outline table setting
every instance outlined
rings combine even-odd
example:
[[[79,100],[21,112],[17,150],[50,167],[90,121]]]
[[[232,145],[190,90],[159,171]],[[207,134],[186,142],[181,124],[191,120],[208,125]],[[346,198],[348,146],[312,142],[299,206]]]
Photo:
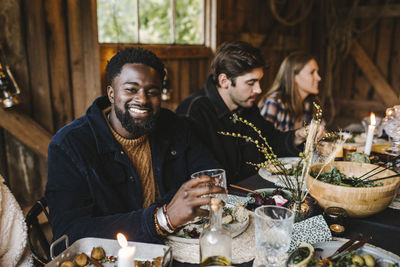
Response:
[[[360,144],[345,142],[350,139],[356,140],[355,136],[342,132],[325,134],[331,139],[320,147],[317,135],[321,118],[313,119],[309,126],[304,150],[298,157],[278,158],[272,151],[265,138],[263,144],[250,139],[265,156],[265,162],[257,163],[248,163],[258,169],[258,173],[241,181],[237,184],[227,184],[225,170],[221,169],[204,170],[191,175],[191,180],[207,176],[217,179],[219,186],[229,189],[229,194],[211,195],[211,205],[201,207],[210,211],[210,217],[196,218],[165,238],[165,245],[146,244],[124,240],[106,240],[94,239],[77,241],[54,259],[48,266],[62,266],[61,261],[69,261],[78,253],[84,253],[95,266],[132,266],[134,261],[136,266],[209,266],[213,265],[226,266],[331,266],[382,266],[400,266],[400,211],[398,203],[398,194],[400,179],[397,166],[400,159],[400,105],[387,110],[386,118],[378,118],[373,114],[363,120],[365,132]],[[99,265],[93,263],[90,249],[94,243],[101,245],[105,250],[108,260]],[[391,137],[392,143],[379,141],[383,129]],[[243,121],[238,116],[237,121],[252,127],[250,123]],[[224,133],[224,135],[237,136],[233,133]],[[151,265],[140,265],[144,262]]]

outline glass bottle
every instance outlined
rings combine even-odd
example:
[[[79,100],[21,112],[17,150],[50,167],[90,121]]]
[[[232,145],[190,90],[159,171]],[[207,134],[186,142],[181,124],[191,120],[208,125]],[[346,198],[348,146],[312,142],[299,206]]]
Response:
[[[217,198],[212,198],[210,205],[210,223],[209,227],[204,229],[200,237],[200,267],[211,266],[230,266],[232,257],[232,241],[230,231],[226,227],[222,225],[222,208],[221,199]]]

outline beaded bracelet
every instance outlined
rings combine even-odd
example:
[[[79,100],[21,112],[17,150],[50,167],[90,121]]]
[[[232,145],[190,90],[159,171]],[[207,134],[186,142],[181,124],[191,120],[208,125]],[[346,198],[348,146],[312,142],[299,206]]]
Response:
[[[161,236],[166,237],[167,235],[167,233],[161,229],[157,219],[157,213],[160,208],[158,206],[155,211],[153,217],[154,215],[154,221],[157,234]]]
[[[168,227],[173,231],[177,230],[176,229],[172,224],[169,217],[167,213],[167,207],[165,203],[163,206],[163,210],[167,221]]]

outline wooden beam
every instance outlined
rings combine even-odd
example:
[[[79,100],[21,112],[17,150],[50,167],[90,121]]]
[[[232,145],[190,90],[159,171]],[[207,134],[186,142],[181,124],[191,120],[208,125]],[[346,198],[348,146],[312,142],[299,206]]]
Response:
[[[368,111],[368,113],[373,112],[384,112],[386,108],[380,103],[376,101],[365,101],[361,100],[341,99],[336,99],[338,105],[340,105],[340,109],[353,110],[351,111],[357,110],[364,111]]]
[[[14,110],[8,110],[6,111],[0,108],[0,126],[10,133],[18,139],[27,146],[45,158],[47,158],[47,151],[49,143],[51,139],[51,134],[44,129],[38,124],[34,121],[28,117],[19,113]]]
[[[48,51],[48,63],[49,67],[50,81],[53,111],[54,128],[57,130],[73,120],[73,111],[71,95],[70,70],[68,54],[68,43],[66,30],[67,30],[66,21],[66,15],[63,3],[66,1],[58,0],[54,0],[52,1],[43,1],[44,5],[44,11],[47,34],[50,37],[47,39]]]
[[[148,49],[155,53],[160,59],[185,59],[208,58],[212,55],[211,48],[199,45],[157,45],[135,44],[109,44],[101,43],[100,46],[100,55],[114,55],[117,50],[123,49],[129,47],[141,47],[145,49]]]
[[[69,47],[69,51],[71,70],[72,90],[73,100],[74,118],[82,116],[95,98],[101,95],[100,61],[99,46],[97,40],[97,23],[95,19],[95,10],[96,8],[95,1],[89,0],[67,0]]]
[[[400,103],[399,98],[393,89],[388,83],[379,70],[374,64],[370,58],[365,52],[364,50],[357,41],[354,41],[351,51],[351,54],[355,61],[374,88],[376,93],[381,97],[383,101],[386,106],[393,106]]]
[[[26,27],[27,49],[31,89],[31,97],[30,101],[32,106],[33,119],[50,132],[54,132],[54,127],[52,113],[52,105],[50,88],[49,73],[46,42],[46,30],[44,21],[43,0],[23,0],[25,13]]]
[[[363,18],[370,18],[378,16],[376,15],[380,15],[383,17],[399,17],[400,15],[400,4],[389,4],[384,7],[383,6],[384,4],[380,5],[372,6],[360,6],[356,9],[355,14],[356,17]],[[383,8],[385,9],[381,11],[382,7]]]

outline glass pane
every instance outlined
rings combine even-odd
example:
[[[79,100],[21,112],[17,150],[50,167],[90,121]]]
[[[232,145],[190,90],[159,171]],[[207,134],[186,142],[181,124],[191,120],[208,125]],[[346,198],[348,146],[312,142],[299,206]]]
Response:
[[[136,42],[135,26],[136,24],[135,19],[136,15],[135,0],[97,0],[97,11],[98,33],[98,39],[100,43],[132,43]]]
[[[203,16],[204,12],[204,0],[175,0],[175,33],[176,43],[181,44],[203,44],[203,37],[204,25],[203,27],[204,20]]]
[[[167,44],[171,42],[170,37],[171,18],[170,15],[171,11],[171,7],[170,0],[140,0],[139,6],[140,26],[140,43],[150,43]]]

